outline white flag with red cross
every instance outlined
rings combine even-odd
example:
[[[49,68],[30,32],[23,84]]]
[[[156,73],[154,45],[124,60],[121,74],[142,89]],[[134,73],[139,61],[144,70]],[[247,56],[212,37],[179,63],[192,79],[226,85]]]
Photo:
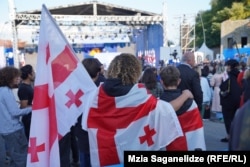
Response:
[[[166,149],[170,151],[193,151],[196,149],[200,149],[204,151],[206,150],[205,138],[204,134],[203,121],[201,117],[201,115],[197,106],[196,101],[195,103],[194,99],[192,104],[187,111],[180,115],[178,115],[178,118],[182,128],[184,134],[185,135],[180,137],[175,140],[169,145],[168,145]]]
[[[84,112],[88,110],[92,102],[93,96],[97,88],[87,72],[81,63],[77,58],[68,42],[47,9],[44,4],[42,8],[41,18],[38,50],[36,76],[34,90],[34,96],[32,110],[32,115],[27,162],[27,167],[60,167],[59,146],[59,141],[64,135],[70,131],[71,126],[75,124],[78,117]]]
[[[101,86],[98,88],[99,92],[93,101],[93,105],[89,111],[87,124],[89,137],[90,148],[91,166],[95,167],[111,165],[123,163],[123,154],[125,150],[159,150],[165,147],[177,138],[183,135],[177,116],[172,106],[168,103],[164,101],[156,99],[153,95],[148,93],[147,89],[141,84],[135,84],[132,88],[126,95],[117,97],[111,97],[106,94]]]

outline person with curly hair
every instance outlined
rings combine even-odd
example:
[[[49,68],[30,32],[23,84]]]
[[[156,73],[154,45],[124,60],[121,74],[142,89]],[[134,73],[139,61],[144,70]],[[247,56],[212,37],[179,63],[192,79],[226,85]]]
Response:
[[[111,62],[108,68],[106,81],[99,86],[91,107],[88,114],[87,121],[87,128],[89,136],[91,166],[105,166],[123,163],[123,150],[157,150],[166,149],[166,146],[179,136],[183,135],[178,119],[175,113],[188,98],[192,96],[191,92],[187,90],[179,97],[169,103],[156,98],[146,89],[144,85],[138,82],[142,69],[141,62],[133,54],[123,53],[114,58]],[[152,142],[145,142],[143,136],[148,129],[150,132],[152,128]]]
[[[12,90],[14,88],[19,84],[21,74],[18,68],[12,67],[5,67],[0,70],[0,128],[0,135],[4,142],[0,142],[0,148],[6,148],[7,150],[0,150],[0,157],[5,159],[7,151],[8,151],[10,159],[10,166],[26,167],[26,159],[27,155],[28,143],[27,139],[25,135],[24,128],[20,120],[20,116],[22,116],[30,113],[32,109],[31,106],[21,109],[19,108]],[[2,166],[2,160],[0,160],[0,166]]]

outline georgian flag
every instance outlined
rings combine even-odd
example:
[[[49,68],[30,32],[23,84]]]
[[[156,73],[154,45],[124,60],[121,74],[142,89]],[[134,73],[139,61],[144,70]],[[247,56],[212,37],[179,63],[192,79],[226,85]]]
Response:
[[[204,152],[206,149],[206,147],[204,135],[203,122],[198,108],[197,105],[193,99],[193,102],[189,109],[184,113],[178,116],[179,121],[181,125],[184,134],[185,135],[180,137],[175,140],[169,145],[167,146],[167,150],[172,151],[180,150],[183,151],[193,151],[198,148],[203,150]]]
[[[159,150],[165,147],[178,137],[183,135],[178,119],[174,110],[170,104],[164,101],[156,99],[155,97],[150,94],[142,84],[135,84],[127,95],[116,97],[110,97],[103,91],[102,85],[98,89],[98,94],[96,95],[88,115],[88,122],[87,122],[90,146],[91,165],[94,167],[104,166],[123,163],[123,151],[128,150]]]
[[[27,162],[27,167],[60,167],[59,146],[59,142],[60,138],[70,131],[70,127],[75,124],[77,119],[81,113],[88,111],[94,94],[97,89],[87,72],[75,55],[69,44],[45,6],[43,4],[41,17],[39,41],[37,62],[36,77],[34,89],[34,96],[32,110],[32,115]]]

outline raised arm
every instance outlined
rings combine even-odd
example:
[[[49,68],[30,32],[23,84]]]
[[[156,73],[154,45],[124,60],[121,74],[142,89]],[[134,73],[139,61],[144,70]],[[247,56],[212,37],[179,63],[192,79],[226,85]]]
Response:
[[[188,98],[193,98],[193,96],[191,92],[192,91],[187,90],[183,90],[182,93],[182,95],[181,95],[177,98],[171,101],[170,102],[170,103],[173,107],[175,111],[179,110],[184,103]]]

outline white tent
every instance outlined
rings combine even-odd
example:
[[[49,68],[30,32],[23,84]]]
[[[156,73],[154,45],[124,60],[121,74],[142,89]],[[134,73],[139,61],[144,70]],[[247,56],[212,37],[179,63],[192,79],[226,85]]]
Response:
[[[204,42],[201,47],[200,47],[198,51],[197,49],[197,52],[201,52],[204,53],[204,59],[206,59],[210,61],[214,59],[214,54],[213,50],[209,49]]]

